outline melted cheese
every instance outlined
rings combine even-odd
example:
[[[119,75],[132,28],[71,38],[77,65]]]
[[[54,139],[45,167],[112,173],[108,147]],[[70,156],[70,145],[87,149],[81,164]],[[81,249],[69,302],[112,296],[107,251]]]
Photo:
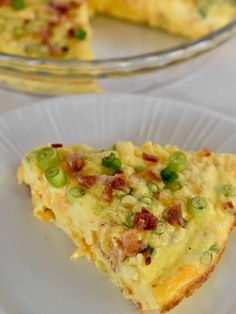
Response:
[[[134,1],[130,0],[89,0],[91,7],[97,12],[103,13],[123,19],[164,29],[169,32],[192,38],[197,38],[206,34],[223,26],[236,17],[236,6],[233,1],[225,0],[221,0],[217,1],[213,0],[167,0],[138,0]]]

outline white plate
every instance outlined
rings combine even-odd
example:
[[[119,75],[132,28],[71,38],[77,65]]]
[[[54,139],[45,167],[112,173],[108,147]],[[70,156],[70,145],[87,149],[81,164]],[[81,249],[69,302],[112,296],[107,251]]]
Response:
[[[71,261],[69,257],[74,248],[70,240],[59,230],[52,225],[42,223],[32,217],[31,202],[26,188],[17,185],[15,175],[17,166],[23,154],[29,149],[39,144],[50,142],[74,143],[82,142],[101,147],[108,147],[117,139],[131,140],[138,144],[148,139],[161,144],[172,143],[187,149],[198,149],[206,146],[215,151],[236,152],[236,122],[219,114],[183,103],[140,96],[114,95],[86,95],[65,98],[53,99],[31,107],[22,108],[0,117],[0,197],[1,201],[0,220],[0,303],[7,314],[122,314],[136,313],[135,309],[129,302],[124,300],[121,293],[90,263],[84,259]],[[223,314],[234,313],[236,289],[236,255],[235,251],[236,239],[234,232],[221,263],[209,281],[190,298],[179,305],[172,313],[179,314]]]

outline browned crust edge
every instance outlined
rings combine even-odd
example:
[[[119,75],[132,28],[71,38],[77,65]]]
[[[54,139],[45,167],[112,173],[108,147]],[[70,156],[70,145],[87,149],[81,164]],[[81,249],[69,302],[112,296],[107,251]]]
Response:
[[[219,262],[225,250],[227,242],[227,240],[226,240],[222,247],[221,251],[220,251],[215,259],[215,261],[208,270],[195,280],[188,286],[186,288],[184,291],[182,291],[181,295],[176,298],[173,299],[163,306],[160,311],[161,314],[168,312],[181,302],[184,299],[192,295],[194,292],[196,290],[204,284],[215,269]],[[229,236],[235,224],[236,226],[236,220],[233,226],[232,224],[229,234]]]

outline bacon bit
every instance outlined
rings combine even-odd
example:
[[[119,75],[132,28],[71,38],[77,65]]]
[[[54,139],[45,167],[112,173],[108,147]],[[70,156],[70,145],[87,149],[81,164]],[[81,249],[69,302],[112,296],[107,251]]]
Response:
[[[39,34],[41,38],[43,43],[48,43],[52,35],[52,33],[50,29],[41,29],[38,31],[38,35]]]
[[[131,229],[133,230],[126,231],[122,233],[121,238],[123,250],[125,255],[129,257],[131,257],[135,256],[140,252],[144,250],[146,246],[144,242],[140,240],[138,240],[138,230],[136,229]]]
[[[32,191],[31,190],[31,186],[27,184],[26,186],[27,190],[27,191],[31,196]]]
[[[47,45],[49,53],[53,56],[58,56],[62,55],[63,52],[61,48],[57,46],[53,45],[49,43]]]
[[[81,170],[85,163],[85,162],[81,154],[79,153],[72,153],[74,154],[70,154],[67,158],[67,162],[69,166],[71,169],[72,170],[78,172]]]
[[[141,230],[153,230],[156,228],[158,221],[157,217],[156,217],[145,208],[142,208],[141,212],[139,212],[135,214],[133,224],[133,228],[135,228]]]
[[[211,152],[208,148],[204,148],[200,151],[200,155],[203,157],[207,157],[211,156],[212,153]]]
[[[226,209],[233,209],[234,207],[233,203],[230,201],[226,201],[228,202],[223,203],[223,208]]]
[[[114,178],[114,179],[111,184],[113,189],[122,190],[126,187],[125,176],[121,174],[116,174]]]
[[[158,192],[154,192],[156,193],[153,193],[153,195],[158,201],[160,198],[160,194],[162,193]]]
[[[149,250],[145,250],[143,253],[144,258],[145,262],[145,265],[150,265],[151,263],[151,259],[152,261],[151,256]]]
[[[50,9],[61,15],[67,14],[70,8],[70,3],[57,3],[54,1],[50,1],[48,5]]]
[[[69,47],[68,46],[64,46],[60,49],[62,49],[63,53],[67,53],[69,51]]]
[[[168,223],[172,225],[177,225],[184,226],[184,220],[182,215],[182,211],[181,204],[179,202],[175,202],[167,211],[165,215],[165,218]]]
[[[81,4],[83,1],[83,0],[79,2],[81,3],[79,3],[76,1],[70,1],[70,6],[73,8],[78,8]]]
[[[123,170],[119,169],[121,170],[117,170],[116,173],[117,174],[123,174]]]
[[[102,194],[102,198],[110,203],[111,203],[113,199],[112,190],[112,189],[111,185],[105,185],[105,187]]]
[[[159,183],[161,182],[161,178],[160,178],[150,170],[148,169],[144,169],[142,172],[138,173],[135,174],[135,176],[142,178],[146,180],[155,181],[153,182]]]
[[[48,23],[49,27],[52,27],[58,24],[59,22],[59,17],[56,15],[52,15],[49,20]]]
[[[31,19],[26,19],[28,18],[24,19],[24,21],[23,21],[25,25],[28,25],[31,21]]]
[[[77,173],[76,178],[77,182],[82,186],[80,187],[86,188],[87,188],[87,189],[92,187],[97,181],[97,176],[92,176],[94,175],[89,176],[85,176],[78,174]]]
[[[11,4],[11,0],[1,0],[0,2],[0,6],[4,6],[9,5]]]
[[[112,176],[103,175],[99,177],[99,182],[102,184],[111,185],[113,189],[123,190],[126,186],[125,180],[125,176],[122,174],[114,174],[116,175]]]
[[[136,306],[137,310],[139,314],[143,314],[143,311],[141,303],[137,303]]]
[[[70,28],[67,33],[69,37],[74,37],[74,36],[75,29],[74,28]]]
[[[55,143],[51,144],[51,147],[55,148],[59,148],[63,147],[63,144],[59,143]]]
[[[151,162],[156,163],[160,160],[159,159],[157,156],[143,152],[142,154],[142,158],[147,161]]]
[[[111,242],[112,252],[113,252],[112,257],[111,263],[112,265],[112,269],[115,273],[116,272],[119,270],[121,262],[124,260],[125,256],[124,252],[122,248],[122,245],[121,240],[115,237],[113,237]]]

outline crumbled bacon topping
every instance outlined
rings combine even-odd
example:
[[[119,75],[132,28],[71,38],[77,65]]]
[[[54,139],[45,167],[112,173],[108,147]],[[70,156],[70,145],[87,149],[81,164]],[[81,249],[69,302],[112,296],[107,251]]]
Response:
[[[233,203],[230,201],[226,201],[228,202],[223,203],[223,208],[226,209],[233,209],[234,207]]]
[[[120,239],[115,237],[113,237],[111,243],[112,253],[113,251],[111,263],[112,265],[112,269],[115,273],[116,272],[119,270],[121,262],[124,260],[125,256],[124,252],[122,248],[122,244]]]
[[[200,155],[203,157],[207,157],[211,156],[212,153],[211,152],[208,148],[204,148],[200,151]]]
[[[143,311],[141,303],[137,303],[136,306],[138,313],[138,314],[142,314],[143,312]]]
[[[149,251],[150,250],[144,250],[143,254],[145,263],[145,265],[150,265],[151,263],[151,259],[152,261],[151,256],[151,255]]]
[[[59,143],[55,143],[51,144],[51,147],[55,148],[59,148],[63,147],[63,144]]]
[[[27,191],[31,196],[32,191],[31,190],[31,186],[27,184],[26,185]]]
[[[170,208],[168,208],[165,214],[165,219],[169,224],[173,225],[177,225],[184,226],[184,220],[182,214],[182,208],[180,203],[179,202],[175,202]]]
[[[67,14],[70,8],[70,3],[62,3],[54,1],[50,1],[48,5],[51,10],[59,14]]]
[[[11,4],[11,0],[0,0],[0,6],[4,6],[9,5]]]
[[[75,31],[75,29],[74,28],[70,28],[67,33],[69,37],[74,37]]]
[[[143,152],[142,157],[143,159],[150,162],[156,163],[160,160],[159,159],[157,156]]]
[[[77,182],[81,185],[80,186],[87,189],[92,187],[97,181],[97,176],[92,176],[94,175],[89,176],[85,176],[78,174],[77,173],[76,178]]]
[[[59,23],[59,19],[58,15],[52,15],[49,20],[48,22],[49,28],[51,28]]]
[[[142,208],[141,212],[136,213],[134,217],[133,225],[133,229],[134,228],[141,230],[153,230],[156,228],[158,221],[157,217],[156,217],[146,209],[144,208]]]
[[[160,178],[154,173],[150,170],[148,169],[144,169],[142,172],[138,173],[135,174],[136,177],[142,178],[146,180],[155,181],[153,182],[159,183],[161,182],[161,178]]]
[[[60,15],[67,15],[70,9],[77,8],[80,4],[79,2],[75,1],[71,1],[67,3],[60,2],[55,0],[53,0],[48,3],[49,9],[51,11],[56,13]]]
[[[50,40],[52,36],[52,33],[50,29],[40,29],[38,32],[39,35],[43,43],[48,43]]]
[[[116,174],[114,177],[113,181],[111,183],[112,188],[118,190],[122,190],[126,187],[125,176],[121,174]]]
[[[106,185],[105,186],[102,194],[102,198],[107,201],[111,203],[113,199],[112,190],[112,189],[111,185],[108,184]]]
[[[78,172],[81,170],[84,165],[85,162],[83,156],[79,153],[74,153],[70,154],[67,158],[67,163],[69,166],[71,170]]]
[[[153,193],[153,195],[158,201],[160,198],[160,194],[161,194],[158,190],[158,192]]]
[[[131,230],[123,232],[121,236],[121,241],[123,250],[125,255],[129,257],[135,256],[139,253],[144,250],[146,246],[144,242],[138,239],[138,230],[136,229],[131,229]]]
[[[54,45],[48,42],[47,45],[48,51],[51,56],[59,57],[60,56],[63,54],[63,49],[60,47],[56,45]]]

